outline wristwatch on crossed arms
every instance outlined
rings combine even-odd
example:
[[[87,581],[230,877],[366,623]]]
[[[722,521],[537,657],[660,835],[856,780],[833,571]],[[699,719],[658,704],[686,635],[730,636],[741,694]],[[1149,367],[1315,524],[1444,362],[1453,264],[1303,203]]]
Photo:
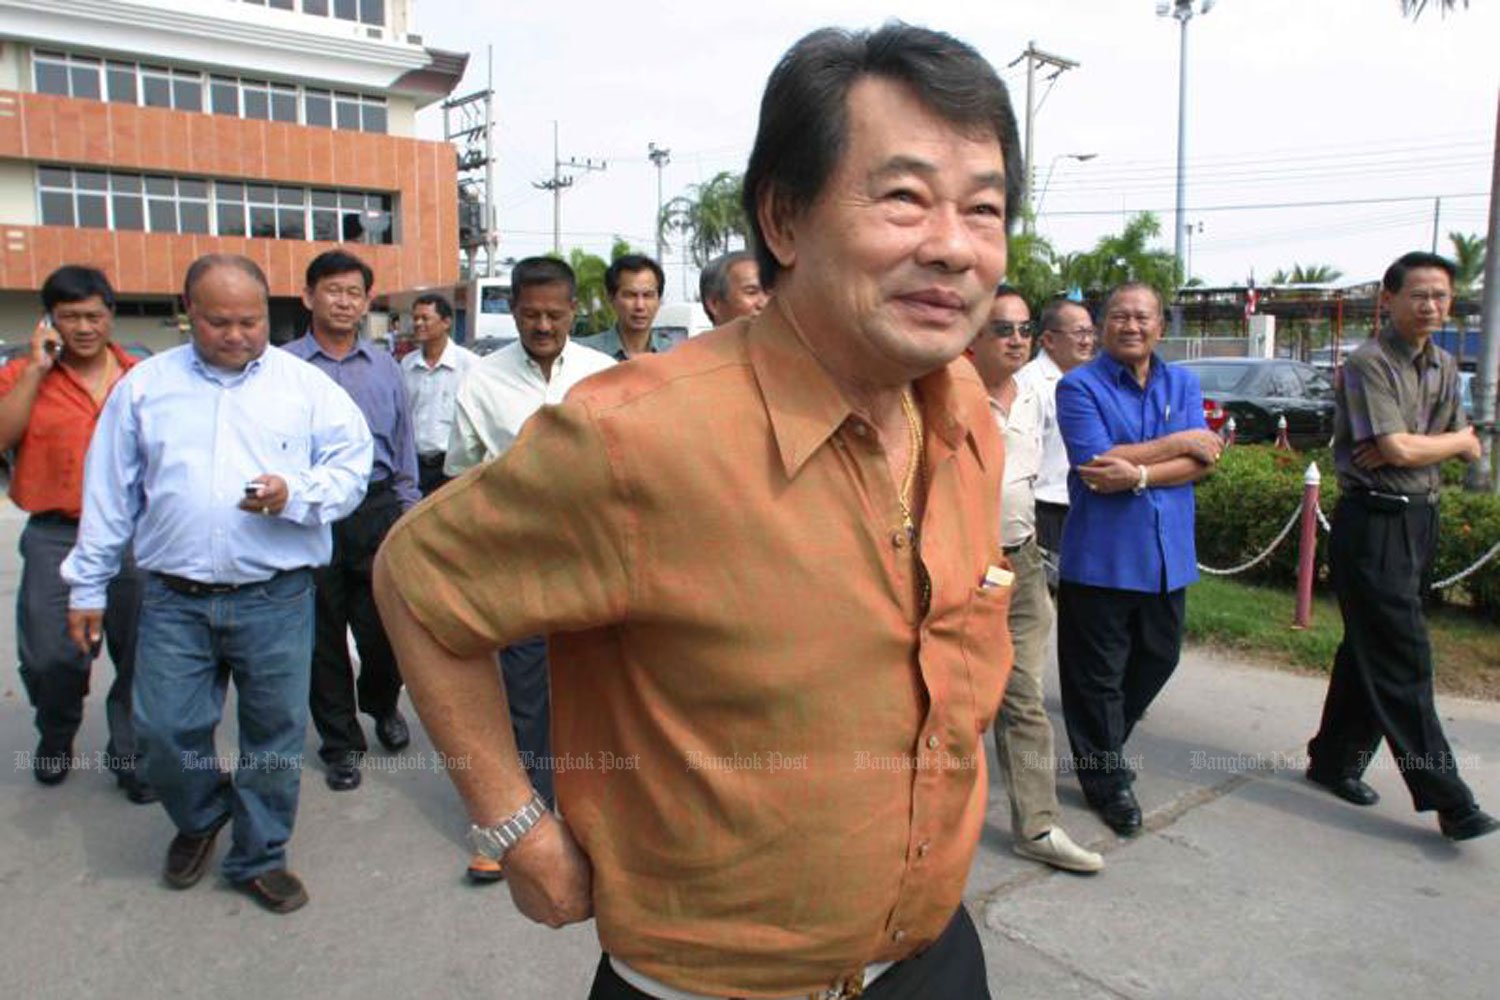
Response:
[[[1134,495],[1140,495],[1148,488],[1149,482],[1149,474],[1148,467],[1144,465],[1137,466],[1139,476],[1137,484],[1133,488]]]
[[[496,825],[486,827],[471,823],[468,832],[468,838],[471,848],[475,853],[494,861],[501,861],[506,853],[537,825],[548,810],[545,801],[534,789],[531,799],[507,819]]]

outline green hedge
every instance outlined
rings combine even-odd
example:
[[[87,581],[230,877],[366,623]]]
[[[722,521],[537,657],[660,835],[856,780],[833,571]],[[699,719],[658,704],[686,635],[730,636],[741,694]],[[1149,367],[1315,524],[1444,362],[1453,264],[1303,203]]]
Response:
[[[1198,484],[1196,534],[1199,562],[1219,569],[1239,565],[1263,551],[1299,504],[1307,465],[1316,461],[1322,474],[1320,507],[1331,517],[1339,492],[1330,449],[1307,452],[1279,451],[1267,445],[1238,445],[1227,449],[1215,472]],[[1500,537],[1500,497],[1465,492],[1456,485],[1462,478],[1462,464],[1450,463],[1455,469],[1445,468],[1439,547],[1433,579],[1443,579],[1475,563]],[[1242,580],[1289,587],[1296,585],[1299,528],[1294,526],[1290,535],[1268,559],[1238,577]],[[1499,556],[1458,586],[1488,618],[1500,621],[1500,560]],[[1318,580],[1327,578],[1327,534],[1320,529],[1318,536]]]

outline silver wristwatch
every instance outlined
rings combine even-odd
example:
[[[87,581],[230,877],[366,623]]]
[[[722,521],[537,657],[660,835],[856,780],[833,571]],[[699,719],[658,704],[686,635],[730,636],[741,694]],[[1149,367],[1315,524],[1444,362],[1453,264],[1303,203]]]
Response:
[[[506,853],[527,833],[537,825],[547,811],[546,803],[534,790],[531,799],[509,818],[494,826],[484,827],[471,823],[468,832],[468,839],[474,852],[493,861],[501,861]]]

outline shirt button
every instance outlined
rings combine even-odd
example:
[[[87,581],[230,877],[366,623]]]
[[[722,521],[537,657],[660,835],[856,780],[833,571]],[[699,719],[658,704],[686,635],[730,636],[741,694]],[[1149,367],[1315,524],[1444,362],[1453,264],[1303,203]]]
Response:
[[[931,846],[929,841],[924,841],[918,846],[917,853],[919,858],[925,858],[930,851]]]
[[[892,937],[893,942],[900,944],[906,938],[906,931],[903,929],[898,929],[893,932]]]
[[[936,734],[933,734],[928,737],[927,743],[928,749],[937,749],[940,743],[939,738]]]
[[[897,549],[901,549],[905,547],[906,543],[906,531],[898,529],[892,533],[891,540],[892,545]]]
[[[868,432],[866,426],[862,423],[857,422],[852,425],[852,430],[855,435],[861,438],[864,438]]]

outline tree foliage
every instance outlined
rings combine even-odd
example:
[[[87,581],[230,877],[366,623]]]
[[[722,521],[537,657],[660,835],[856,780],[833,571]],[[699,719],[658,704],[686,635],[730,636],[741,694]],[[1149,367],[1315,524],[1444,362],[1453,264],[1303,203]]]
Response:
[[[1015,288],[1026,301],[1037,307],[1060,292],[1062,288],[1057,266],[1057,255],[1049,242],[1034,231],[1025,231],[1027,227],[1019,227],[1023,230],[1010,236],[1008,242],[1006,283]]]
[[[1318,284],[1336,281],[1344,275],[1342,271],[1330,265],[1322,264],[1305,265],[1295,263],[1290,270],[1278,269],[1270,276],[1269,283],[1273,285],[1300,284]]]
[[[1483,283],[1485,265],[1487,240],[1475,234],[1466,235],[1458,232],[1449,232],[1449,238],[1454,250],[1453,258],[1457,271],[1454,284],[1456,293],[1460,296],[1466,296],[1474,293]]]
[[[1080,290],[1086,298],[1100,297],[1113,287],[1126,282],[1140,282],[1155,288],[1169,303],[1174,297],[1179,277],[1175,260],[1171,251],[1151,246],[1153,239],[1161,234],[1161,223],[1154,213],[1146,212],[1132,217],[1120,233],[1102,237],[1090,251],[1062,256],[1057,262],[1061,288]]]
[[[605,281],[605,273],[609,263],[626,254],[634,252],[629,243],[617,236],[612,245],[609,262],[597,255],[576,247],[569,252],[568,261],[575,273],[578,310],[575,319],[574,332],[581,335],[593,334],[608,328],[615,322],[615,316],[609,302]]]
[[[675,197],[662,207],[658,228],[665,247],[669,246],[673,235],[685,240],[695,264],[701,268],[715,257],[728,251],[736,240],[748,246],[749,230],[741,202],[743,176],[724,170],[705,183],[690,186],[692,194]]]

